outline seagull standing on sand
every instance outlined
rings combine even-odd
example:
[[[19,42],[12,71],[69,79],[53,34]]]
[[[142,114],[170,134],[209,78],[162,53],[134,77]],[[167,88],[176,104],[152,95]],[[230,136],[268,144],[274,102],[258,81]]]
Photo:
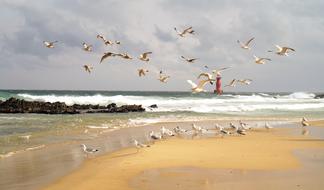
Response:
[[[159,140],[162,139],[162,135],[157,133],[154,133],[154,131],[151,131],[149,135],[151,139],[155,140]]]
[[[239,128],[235,131],[240,135],[246,135],[246,133],[245,129]]]
[[[176,127],[173,129],[175,133],[179,134],[181,133],[185,133],[188,131],[184,129],[179,127],[178,125],[177,127]]]
[[[249,47],[249,43],[250,44],[253,39],[254,41],[254,37],[250,39],[245,43],[240,42],[240,40],[237,40],[237,43],[239,43],[241,48],[244,49],[249,50],[252,48]]]
[[[137,148],[137,152],[138,152],[140,148],[150,147],[150,145],[148,145],[141,143],[134,139],[133,142],[136,148]]]
[[[246,130],[247,129],[251,129],[251,126],[250,128],[248,124],[243,122],[240,120],[239,123],[242,128]]]
[[[186,61],[186,62],[190,63],[194,63],[198,58],[187,58],[183,56],[180,57]]]
[[[292,51],[296,51],[292,48],[288,47],[282,47],[278,45],[276,45],[274,46],[278,49],[277,50],[275,53],[278,55],[284,56],[288,56],[288,53]],[[271,50],[267,51],[270,52],[274,52]]]
[[[302,119],[301,123],[303,127],[309,126],[309,123],[307,121],[303,120]]]
[[[148,57],[149,54],[152,54],[152,52],[145,52],[141,54],[140,54],[139,58],[140,60],[148,62],[150,59]]]
[[[54,48],[54,44],[58,42],[58,41],[49,42],[47,41],[43,41],[43,44],[48,48]]]
[[[182,31],[183,32],[178,31],[176,27],[174,27],[174,29],[180,37],[185,37],[185,34],[189,33],[190,34],[195,34],[195,31],[191,28],[193,27],[189,27]]]
[[[267,123],[269,122],[265,122],[265,128],[268,129],[268,130],[274,128]]]
[[[160,130],[163,138],[164,135],[170,136],[174,136],[173,132],[171,130],[167,129],[164,127],[163,126]]]
[[[237,130],[239,128],[236,126],[231,122],[230,123],[230,127],[233,129]]]
[[[199,81],[198,85],[191,81],[192,80],[187,80],[187,82],[191,85],[191,89],[193,93],[205,92],[204,87],[209,81],[209,83],[213,80],[210,80],[206,79],[208,80],[203,80]]]
[[[84,66],[85,71],[89,73],[90,74],[93,69],[93,67],[88,65],[84,65],[83,68]]]
[[[267,61],[271,61],[271,59],[269,58],[260,58],[254,55],[253,55],[255,59],[255,63],[258,64],[265,64],[267,59]]]
[[[81,144],[81,145],[83,149],[83,150],[87,155],[88,157],[88,154],[92,154],[99,151],[98,149],[95,149],[87,147],[86,146],[85,144]]]
[[[84,42],[82,43],[83,47],[83,50],[89,52],[93,51],[92,50],[92,45],[89,45]]]
[[[146,69],[138,69],[138,73],[139,77],[145,76],[146,74],[146,73],[150,72]]]

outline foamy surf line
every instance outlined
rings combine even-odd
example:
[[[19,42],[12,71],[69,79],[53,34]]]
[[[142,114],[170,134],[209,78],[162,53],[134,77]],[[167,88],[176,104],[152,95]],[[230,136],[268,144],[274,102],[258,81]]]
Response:
[[[18,96],[24,99],[34,101],[59,102],[63,102],[68,105],[79,104],[107,105],[111,103],[115,103],[119,105],[132,104],[140,104],[144,106],[148,112],[186,112],[209,113],[222,113],[227,112],[231,113],[265,111],[314,111],[324,111],[324,99],[315,99],[316,94],[310,93],[297,92],[287,95],[271,95],[262,93],[249,95],[233,95],[215,96],[211,95],[207,96],[192,96],[188,95],[180,96],[158,96],[154,95],[148,96],[136,95],[113,95],[111,96],[99,94],[89,96],[87,95],[42,95],[18,94]],[[159,107],[158,108],[152,109],[148,106],[155,104]]]
[[[20,150],[9,152],[5,154],[0,154],[0,158],[7,158],[19,153],[23,153],[23,152],[36,150],[44,148],[45,146],[43,143],[42,145],[34,146],[26,148],[22,150]]]

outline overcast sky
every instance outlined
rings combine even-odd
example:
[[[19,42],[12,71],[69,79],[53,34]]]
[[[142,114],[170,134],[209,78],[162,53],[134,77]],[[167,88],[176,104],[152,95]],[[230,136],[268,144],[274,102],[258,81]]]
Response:
[[[91,1],[87,0],[0,0],[0,89],[47,89],[70,90],[94,90],[189,91],[191,86],[185,80],[190,79],[195,81],[200,72],[206,72],[205,65],[212,69],[227,66],[232,66],[231,70],[223,73],[223,85],[234,78],[240,79],[249,78],[254,80],[250,86],[239,86],[228,91],[324,91],[324,0],[305,1],[299,0],[245,0],[241,1],[219,0],[104,0]],[[134,57],[145,51],[153,51],[149,64],[135,59],[131,61],[113,58],[99,65],[100,58],[105,51],[127,52]],[[296,52],[285,58],[266,51],[274,48],[275,44],[295,48]],[[181,29],[192,25],[197,35],[180,38],[172,28],[176,27]],[[95,37],[101,33],[109,39],[122,41],[120,46],[106,46]],[[235,41],[239,39],[245,41],[254,36],[251,51],[241,49]],[[272,61],[264,65],[255,65],[253,55],[272,58]],[[160,68],[171,77],[168,83],[162,84],[157,79]],[[44,48],[43,40],[51,41],[58,40],[59,42],[54,49]],[[181,59],[181,55],[200,58],[196,63],[188,64]],[[82,41],[93,45],[95,50],[91,53],[82,50]],[[139,78],[136,71],[140,68],[150,69],[148,76]],[[94,65],[94,71],[90,75],[81,68],[85,64]],[[215,87],[208,85],[206,89],[211,90]]]

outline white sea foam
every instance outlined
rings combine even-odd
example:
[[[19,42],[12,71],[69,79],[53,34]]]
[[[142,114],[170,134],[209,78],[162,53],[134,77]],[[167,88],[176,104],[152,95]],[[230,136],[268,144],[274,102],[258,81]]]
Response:
[[[204,113],[245,112],[251,112],[259,110],[299,111],[302,110],[316,110],[320,109],[324,111],[324,99],[314,99],[315,94],[302,92],[297,92],[289,95],[279,96],[272,96],[267,94],[239,95],[209,96],[184,96],[180,97],[152,96],[138,96],[120,95],[108,96],[99,94],[90,96],[55,95],[41,95],[19,94],[19,96],[28,100],[35,100],[51,102],[64,102],[68,105],[79,104],[93,104],[106,105],[111,103],[115,103],[119,105],[128,104],[140,104],[147,107],[153,104],[158,104],[158,109],[147,109],[147,111],[154,112],[178,112],[184,111]]]

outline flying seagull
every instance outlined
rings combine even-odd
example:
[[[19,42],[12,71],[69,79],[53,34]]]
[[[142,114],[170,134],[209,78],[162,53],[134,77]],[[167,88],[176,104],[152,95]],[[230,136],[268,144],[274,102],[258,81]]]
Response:
[[[193,27],[189,27],[182,31],[183,32],[178,31],[176,27],[174,27],[174,29],[180,37],[185,37],[185,34],[189,33],[190,34],[195,34],[195,31],[191,28]]]
[[[83,47],[83,50],[86,51],[91,52],[92,50],[92,45],[89,45],[84,42],[82,43]]]
[[[97,37],[97,38],[102,40],[103,41],[105,45],[113,45],[114,43],[112,41],[108,40],[102,35],[98,34]]]
[[[115,56],[120,54],[113,53],[111,52],[107,52],[105,53],[104,54],[101,59],[100,62],[101,63],[106,59],[109,57]]]
[[[147,72],[150,72],[148,70],[144,69],[138,69],[138,73],[139,77],[144,76],[145,76]]]
[[[254,41],[254,37],[250,39],[245,43],[240,42],[240,40],[237,40],[237,44],[238,42],[243,50],[244,49],[250,50],[249,44],[250,44],[253,39]]]
[[[140,60],[148,62],[150,59],[148,57],[149,54],[152,54],[152,52],[145,52],[141,54],[140,54],[139,58]]]
[[[234,78],[229,84],[224,86],[225,87],[235,87],[237,82],[236,78],[235,80]]]
[[[47,41],[43,41],[43,44],[48,48],[54,48],[54,44],[58,42],[58,41],[49,42]]]
[[[93,67],[88,65],[84,65],[83,68],[84,66],[85,71],[89,73],[90,74],[93,69]]]
[[[256,65],[257,64],[265,64],[266,62],[264,61],[268,60],[266,61],[271,61],[271,59],[269,58],[260,58],[254,55]]]
[[[151,131],[149,135],[151,139],[156,140],[162,139],[162,135],[158,133],[154,133],[154,131]]]
[[[161,82],[166,83],[167,81],[170,77],[171,76],[167,76],[160,74],[159,78],[157,79]]]
[[[250,79],[241,79],[236,81],[239,82],[242,84],[248,85],[251,84],[252,80]]]
[[[193,63],[199,58],[187,58],[183,56],[180,57],[189,63]]]
[[[288,56],[288,53],[292,51],[296,51],[292,48],[288,47],[282,47],[278,45],[276,45],[274,46],[278,49],[277,50],[275,53],[278,55],[284,56]],[[271,50],[267,51],[270,52],[274,52]]]

